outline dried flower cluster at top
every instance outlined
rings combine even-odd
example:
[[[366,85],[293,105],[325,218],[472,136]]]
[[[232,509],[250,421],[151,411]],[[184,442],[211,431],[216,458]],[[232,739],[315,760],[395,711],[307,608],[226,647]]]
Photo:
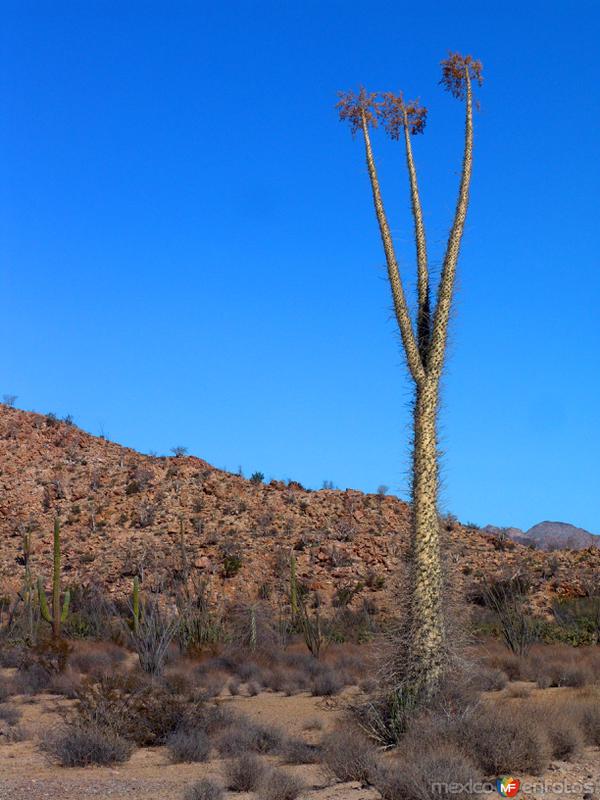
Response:
[[[392,139],[399,139],[404,127],[413,135],[424,133],[427,116],[427,109],[419,105],[418,100],[405,102],[402,93],[395,95],[388,91],[383,96],[383,101],[381,105],[381,112],[384,122],[384,126]]]
[[[475,60],[471,55],[463,56],[457,53],[450,52],[447,59],[442,60],[442,78],[440,82],[453,96],[459,99],[465,99],[467,83],[467,74],[471,81],[476,81],[480,87],[483,82],[482,72],[483,68],[481,61]]]
[[[427,119],[427,109],[419,104],[419,100],[405,101],[402,92],[396,95],[390,92],[381,94],[368,92],[362,86],[358,93],[350,92],[339,92],[339,101],[336,106],[339,110],[340,120],[350,122],[352,134],[362,129],[363,124],[376,128],[381,118],[386,130],[392,139],[399,139],[405,127],[411,135],[423,134]],[[455,97],[462,100],[466,98],[467,77],[481,86],[483,82],[482,72],[483,68],[482,63],[472,57],[450,52],[448,58],[442,61],[442,77],[440,83]]]
[[[380,113],[379,104],[377,101],[377,93],[368,93],[364,87],[361,87],[358,94],[351,91],[346,93],[342,92],[337,93],[340,99],[336,106],[339,110],[339,116],[340,120],[350,122],[352,134],[362,129],[363,118],[366,124],[377,128]]]
[[[399,138],[402,129],[406,126],[412,135],[422,133],[426,123],[427,109],[418,105],[418,100],[405,102],[402,93],[395,95],[389,92],[383,94],[366,92],[365,87],[361,87],[358,94],[352,92],[338,93],[340,99],[336,106],[339,110],[339,120],[350,122],[352,134],[363,128],[363,119],[367,126],[377,127],[380,117],[387,131],[393,139]]]

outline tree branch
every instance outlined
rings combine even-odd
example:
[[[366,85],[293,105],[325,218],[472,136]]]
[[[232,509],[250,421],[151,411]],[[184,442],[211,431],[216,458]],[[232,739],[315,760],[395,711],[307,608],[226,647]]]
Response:
[[[430,298],[428,264],[425,232],[416,171],[412,151],[408,119],[405,110],[404,115],[405,122],[404,130],[407,166],[410,180],[411,204],[414,222],[418,272],[418,298],[417,335],[418,347],[422,363],[427,369],[427,359],[430,342]]]
[[[428,362],[428,373],[437,378],[441,374],[446,346],[449,316],[455,280],[456,268],[467,211],[472,167],[473,130],[472,113],[472,93],[469,69],[465,67],[466,89],[466,113],[464,151],[461,180],[455,215],[447,246],[437,297]]]
[[[395,255],[390,231],[383,205],[368,129],[367,122],[363,114],[362,121],[362,129],[364,137],[367,165],[372,188],[374,205],[384,250],[396,317],[400,331],[409,369],[414,380],[418,383],[425,378],[425,371],[417,346]]]

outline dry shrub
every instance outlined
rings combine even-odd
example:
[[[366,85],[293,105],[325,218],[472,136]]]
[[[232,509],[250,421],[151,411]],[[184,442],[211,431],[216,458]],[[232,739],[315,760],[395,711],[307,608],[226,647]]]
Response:
[[[11,743],[22,742],[29,738],[30,734],[28,730],[22,726],[17,724],[9,727],[4,733],[4,738],[6,742]]]
[[[264,775],[260,787],[260,794],[261,800],[295,800],[305,787],[303,782],[297,777],[281,769],[270,769]]]
[[[323,728],[323,721],[316,717],[310,719],[305,722],[303,726],[303,730],[310,731],[321,731]]]
[[[172,733],[168,738],[166,744],[169,751],[170,758],[173,763],[196,763],[208,760],[210,749],[210,742],[206,734],[202,730],[194,729],[181,728]]]
[[[42,740],[42,747],[49,757],[65,767],[83,767],[94,764],[99,765],[110,765],[126,762],[130,757],[133,749],[132,744],[114,732],[96,725],[87,725],[76,724],[55,732]]]
[[[172,694],[163,687],[146,682],[138,676],[105,676],[97,683],[85,683],[79,692],[76,713],[79,720],[84,723],[94,723],[109,729],[141,746],[163,744],[171,733],[185,725],[187,720],[195,720],[202,715],[203,705],[202,701],[191,701],[179,695]]]
[[[81,674],[85,674],[99,678],[106,674],[113,672],[127,657],[126,651],[111,642],[78,642],[69,660],[69,664],[72,670]]]
[[[553,757],[562,760],[570,760],[581,752],[585,743],[581,720],[571,708],[568,702],[551,698],[537,701],[531,708],[541,729],[546,731],[551,745]]]
[[[314,677],[311,684],[311,691],[314,696],[331,696],[339,693],[344,685],[344,681],[330,668],[325,668],[316,675]]]
[[[310,744],[300,739],[294,738],[290,738],[283,741],[279,749],[280,754],[286,763],[293,764],[304,764],[319,763],[321,755],[321,748],[315,745]]]
[[[234,718],[227,730],[222,733],[217,742],[217,749],[221,755],[230,756],[236,756],[250,752],[265,754],[278,752],[283,740],[283,734],[276,728],[254,723],[240,715]]]
[[[376,767],[375,750],[373,743],[362,734],[359,730],[348,725],[344,728],[340,727],[325,737],[323,744],[323,763],[341,782],[356,781],[367,785]]]
[[[14,690],[14,685],[12,681],[4,677],[0,676],[0,703],[2,703],[11,697],[11,695],[15,693]]]
[[[208,705],[204,706],[201,713],[196,715],[193,719],[193,723],[194,727],[202,730],[210,737],[236,724],[243,725],[238,714],[225,705],[220,704],[216,705]]]
[[[26,664],[22,664],[13,678],[14,693],[32,695],[43,693],[47,690],[52,680],[54,673],[35,661]]]
[[[495,652],[486,657],[484,663],[490,668],[499,670],[505,673],[509,681],[517,681],[528,677],[524,672],[525,665],[523,658],[513,653],[506,651]]]
[[[470,781],[481,781],[481,773],[472,760],[451,743],[438,742],[434,747],[429,744],[408,747],[397,764],[379,765],[374,775],[373,782],[382,795],[383,800],[432,800],[445,797],[464,796],[470,792],[466,791],[452,791],[448,789],[449,784],[468,785]]]
[[[570,703],[570,707],[575,714],[581,725],[587,743],[593,746],[600,746],[600,691],[592,689],[588,689],[577,694]]]
[[[474,688],[478,691],[484,692],[499,691],[505,688],[508,681],[508,676],[506,672],[501,669],[484,665],[476,665],[472,673],[472,681]]]
[[[507,696],[512,699],[525,699],[530,697],[532,692],[531,686],[525,683],[510,684],[507,689]]]
[[[18,709],[13,706],[4,704],[0,704],[0,720],[5,722],[11,726],[16,725],[22,717],[22,712]]]
[[[71,699],[76,699],[81,688],[81,680],[78,674],[69,669],[64,672],[53,675],[48,688],[49,693],[61,695]]]
[[[596,662],[594,656],[588,648],[574,648],[564,644],[537,646],[528,659],[526,667],[529,679],[536,681],[540,688],[559,687],[565,687],[580,688],[594,682],[596,675]]]
[[[184,793],[183,800],[222,800],[223,796],[223,792],[222,788],[212,781],[204,779],[197,782],[186,789]]]
[[[240,756],[228,762],[225,768],[225,773],[227,784],[227,788],[233,791],[248,792],[256,790],[261,783],[265,774],[265,766],[259,757],[252,753],[245,753]]]
[[[182,668],[177,668],[167,672],[162,678],[162,684],[170,693],[184,696],[189,695],[194,691],[195,685],[190,675],[190,672]]]
[[[458,724],[454,733],[486,775],[494,775],[517,772],[539,774],[547,768],[551,754],[551,746],[546,732],[541,729],[531,711],[529,704],[520,704],[508,702],[503,704],[486,704]]]
[[[5,668],[17,668],[23,661],[25,652],[23,646],[15,645],[2,641],[2,647],[0,647],[0,667]]]

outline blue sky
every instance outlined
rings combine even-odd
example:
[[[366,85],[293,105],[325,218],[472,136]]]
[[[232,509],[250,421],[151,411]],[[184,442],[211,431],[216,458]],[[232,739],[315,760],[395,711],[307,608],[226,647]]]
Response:
[[[453,210],[461,155],[462,107],[439,87],[439,62],[449,49],[471,52],[484,61],[486,81],[479,95],[472,201],[463,247],[441,414],[443,469],[442,509],[471,521],[527,527],[545,518],[569,521],[600,533],[598,454],[600,236],[598,132],[600,125],[600,8],[596,2],[493,3],[358,3],[350,2],[229,3],[6,2],[0,32],[0,288],[2,349],[0,391],[19,395],[17,406],[42,412],[71,413],[83,428],[144,451],[166,452],[178,443],[219,467],[299,480],[317,489],[324,480],[373,492],[382,483],[406,497],[409,456],[411,390],[390,311],[390,302],[361,145],[335,117],[336,92],[363,83],[373,90],[402,89],[429,106],[428,130],[414,142],[433,266],[439,266]],[[408,193],[401,147],[378,135],[373,142],[404,278],[412,292],[415,278]]]

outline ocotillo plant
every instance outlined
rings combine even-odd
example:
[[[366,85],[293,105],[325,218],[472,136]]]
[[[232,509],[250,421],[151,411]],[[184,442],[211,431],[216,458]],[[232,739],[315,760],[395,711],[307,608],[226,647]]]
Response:
[[[411,595],[408,612],[408,628],[410,636],[410,661],[405,660],[397,687],[398,695],[427,698],[436,690],[444,670],[445,637],[442,598],[442,574],[439,542],[437,420],[440,378],[444,366],[450,309],[452,302],[458,256],[468,206],[473,146],[472,83],[482,84],[482,64],[471,57],[452,53],[442,63],[442,85],[455,97],[465,102],[466,113],[462,170],[457,203],[438,285],[435,306],[431,309],[431,291],[424,224],[410,137],[424,131],[427,111],[415,101],[406,102],[401,94],[370,94],[363,87],[359,93],[341,93],[338,105],[340,119],[350,122],[352,132],[362,132],[375,211],[385,255],[394,308],[409,371],[415,386],[415,398],[413,415]],[[380,120],[392,139],[403,138],[408,171],[417,261],[417,312],[415,323],[411,318],[384,206],[370,138],[370,128],[376,128]]]
[[[52,613],[50,611],[42,580],[38,578],[38,591],[41,615],[43,619],[51,625],[53,638],[57,640],[61,638],[61,625],[66,621],[69,612],[70,592],[67,588],[64,594],[62,606],[60,601],[61,595],[61,556],[60,533],[60,523],[57,516],[54,525],[53,568],[52,593]]]

